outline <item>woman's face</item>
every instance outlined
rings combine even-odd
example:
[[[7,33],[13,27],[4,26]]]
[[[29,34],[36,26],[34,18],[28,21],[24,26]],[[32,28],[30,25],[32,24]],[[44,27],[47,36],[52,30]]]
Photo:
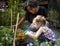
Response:
[[[37,7],[32,7],[28,6],[27,8],[28,12],[32,13],[33,14],[37,13],[38,11]]]

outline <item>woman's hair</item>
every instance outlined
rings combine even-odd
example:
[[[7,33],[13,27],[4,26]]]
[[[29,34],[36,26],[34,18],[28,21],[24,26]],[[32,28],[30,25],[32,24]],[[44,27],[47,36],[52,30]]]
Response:
[[[27,0],[29,1],[26,1],[25,5],[26,3],[25,10],[29,5],[31,9],[33,7],[34,8],[38,6],[39,6],[37,2],[38,1]]]
[[[44,17],[40,15],[36,16],[33,20],[33,23],[38,22],[40,22],[44,24],[45,25],[46,24],[46,20],[45,17]]]

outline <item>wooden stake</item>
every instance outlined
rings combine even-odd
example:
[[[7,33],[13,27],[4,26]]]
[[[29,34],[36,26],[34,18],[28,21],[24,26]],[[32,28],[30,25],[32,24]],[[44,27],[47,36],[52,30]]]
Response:
[[[19,14],[18,12],[17,17],[16,26],[14,34],[13,45],[14,46],[16,46],[15,42],[16,38],[17,27],[19,18]]]

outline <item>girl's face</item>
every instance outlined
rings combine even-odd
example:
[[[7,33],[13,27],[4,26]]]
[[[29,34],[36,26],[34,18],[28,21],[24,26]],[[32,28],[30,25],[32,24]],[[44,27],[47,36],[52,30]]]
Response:
[[[41,23],[39,22],[35,22],[34,25],[37,30],[41,25]]]

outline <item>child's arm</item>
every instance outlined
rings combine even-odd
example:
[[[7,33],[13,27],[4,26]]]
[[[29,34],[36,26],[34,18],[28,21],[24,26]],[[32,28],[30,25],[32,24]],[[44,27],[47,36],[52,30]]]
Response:
[[[34,32],[33,34],[30,32],[26,32],[28,33],[24,34],[34,39],[36,38]]]
[[[37,38],[43,33],[43,28],[39,28],[35,35],[36,39]]]
[[[26,35],[34,39],[38,38],[38,36],[40,36],[43,31],[43,29],[41,27],[35,34],[28,31],[27,31],[25,35]]]
[[[24,34],[34,39],[35,37],[35,33],[34,32],[27,29],[27,30],[24,31]]]

